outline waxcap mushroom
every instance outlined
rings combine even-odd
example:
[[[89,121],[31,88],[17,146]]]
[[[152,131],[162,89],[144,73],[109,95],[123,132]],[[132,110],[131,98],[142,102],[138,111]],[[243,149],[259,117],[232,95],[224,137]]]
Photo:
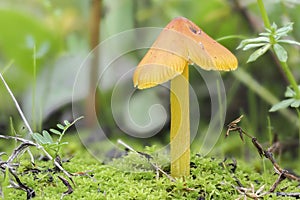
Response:
[[[225,71],[234,70],[237,68],[238,64],[236,57],[228,50],[209,36],[195,24],[189,20],[183,17],[177,17],[172,20],[163,30],[160,34],[157,39],[138,65],[134,73],[133,80],[135,87],[142,89],[152,87],[165,82],[173,78],[182,73],[187,62],[196,64],[200,67],[206,70],[214,70]]]
[[[134,86],[142,89],[152,87],[170,80],[170,123],[170,146],[171,176],[176,177],[183,177],[190,175],[190,137],[189,92],[189,64],[194,63],[206,70],[222,70],[227,71],[237,69],[237,60],[231,52],[211,38],[192,22],[184,17],[179,17],[172,20],[160,34],[150,49],[138,65],[134,73],[133,78]]]

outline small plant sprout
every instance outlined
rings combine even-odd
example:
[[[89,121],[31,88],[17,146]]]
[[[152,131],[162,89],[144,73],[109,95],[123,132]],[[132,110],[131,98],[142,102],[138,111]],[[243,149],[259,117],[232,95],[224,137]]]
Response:
[[[190,171],[190,130],[189,107],[189,86],[188,65],[194,63],[206,70],[220,70],[227,71],[236,69],[238,64],[236,57],[231,52],[211,38],[196,25],[188,19],[181,17],[177,17],[170,22],[162,31],[150,49],[138,65],[134,73],[133,78],[134,86],[140,89],[150,88],[171,80],[170,100],[171,104],[170,150],[171,152],[171,175],[174,177],[181,177],[189,175]]]
[[[62,142],[62,139],[68,129],[73,125],[79,120],[83,118],[84,117],[80,117],[71,122],[70,122],[66,120],[64,121],[64,125],[60,124],[57,124],[58,130],[53,128],[50,129],[50,132],[59,136],[59,137],[56,142],[54,142],[52,137],[47,130],[43,130],[42,133],[43,134],[37,133],[33,133],[33,135],[32,136],[37,143],[45,147],[46,149],[53,150],[55,154],[54,157],[58,156],[60,149],[62,145],[69,144],[66,142]]]

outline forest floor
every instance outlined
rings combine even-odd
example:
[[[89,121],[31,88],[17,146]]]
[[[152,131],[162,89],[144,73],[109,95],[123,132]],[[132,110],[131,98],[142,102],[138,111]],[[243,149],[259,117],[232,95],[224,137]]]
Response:
[[[107,162],[101,162],[91,155],[80,142],[80,139],[74,135],[68,135],[63,139],[70,143],[64,146],[61,157],[63,168],[71,174],[73,182],[62,172],[55,168],[52,161],[36,159],[35,166],[30,161],[29,156],[24,155],[18,160],[19,164],[17,173],[22,184],[34,191],[34,199],[82,199],[150,199],[152,200],[159,199],[247,199],[245,197],[254,199],[260,197],[263,199],[296,199],[300,191],[298,180],[291,180],[283,175],[276,174],[271,164],[263,173],[258,173],[253,167],[243,161],[233,159],[215,158],[193,154],[191,158],[191,175],[182,179],[174,179],[158,171],[158,166],[167,173],[169,173],[169,166],[161,161],[166,155],[150,155],[155,147],[145,148],[145,152],[141,153],[124,151],[124,154],[120,157]],[[28,197],[25,191],[7,187],[4,180],[2,183],[2,191],[6,199],[25,199]],[[36,158],[39,156],[38,152],[32,152]]]

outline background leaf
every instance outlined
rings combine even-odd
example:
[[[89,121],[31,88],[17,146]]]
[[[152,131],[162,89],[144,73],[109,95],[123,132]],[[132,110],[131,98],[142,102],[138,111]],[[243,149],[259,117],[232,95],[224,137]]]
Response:
[[[286,89],[284,96],[287,97],[293,97],[297,94],[289,87],[287,87],[287,91]]]
[[[266,44],[266,45],[260,48],[250,55],[249,60],[248,58],[247,63],[252,62],[256,60],[266,52],[271,46],[270,44]]]
[[[278,44],[274,44],[274,50],[278,58],[281,62],[286,62],[288,57],[287,52],[282,46]]]
[[[61,124],[57,124],[57,127],[62,130],[64,130],[65,127]]]
[[[252,43],[254,44],[249,44],[245,45],[243,49],[244,51],[248,50],[252,48],[255,48],[260,47],[265,45],[267,43]]]
[[[284,100],[274,105],[273,105],[269,111],[270,112],[274,112],[280,109],[283,109],[288,107],[296,100],[292,99],[288,99]]]
[[[32,136],[35,141],[40,144],[47,144],[48,140],[47,142],[47,139],[44,138],[41,134],[37,133],[33,133],[33,135]]]
[[[50,128],[50,132],[55,133],[53,134],[61,135],[61,132],[57,130],[52,128],[51,130]]]
[[[284,40],[278,40],[278,42],[283,43],[285,43],[295,45],[299,45],[300,47],[300,43],[296,41],[292,40],[282,39]]]
[[[248,44],[257,43],[269,43],[270,41],[271,40],[267,37],[259,37],[255,38],[247,39],[241,41],[241,42],[237,48],[238,49],[239,49],[243,47]]]
[[[37,50],[44,52],[43,56],[36,60],[37,64],[37,70],[39,71],[45,63],[47,59],[59,53],[62,48],[62,38],[52,30],[48,28],[47,24],[44,23],[35,18],[13,10],[0,9],[0,26],[2,27],[0,33],[0,44],[1,58],[7,61],[14,60],[14,66],[13,70],[7,70],[7,78],[9,83],[14,82],[14,89],[22,90],[32,81],[33,69],[33,45],[35,45]],[[27,46],[30,39],[31,46]]]
[[[300,105],[300,100],[296,100],[296,98],[293,103],[292,102],[291,107],[296,108],[298,108]]]
[[[46,141],[48,141],[49,144],[53,143],[52,137],[51,136],[48,131],[44,130],[43,129],[42,135],[43,133],[43,137],[44,137]]]

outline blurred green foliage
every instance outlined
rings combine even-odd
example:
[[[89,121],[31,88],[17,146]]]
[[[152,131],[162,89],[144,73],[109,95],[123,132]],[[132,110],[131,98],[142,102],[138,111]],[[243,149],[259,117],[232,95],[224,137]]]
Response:
[[[46,61],[47,62],[52,59],[54,55],[58,53],[62,47],[62,38],[57,35],[55,31],[51,30],[42,22],[37,19],[16,11],[2,9],[4,10],[0,10],[0,23],[1,27],[0,38],[2,57],[8,60],[14,60],[13,66],[7,70],[6,78],[13,80],[9,77],[13,77],[15,89],[24,89],[24,84],[15,80],[22,79],[26,81],[29,81],[33,79],[33,48],[36,47],[36,58],[37,66],[44,66]]]

